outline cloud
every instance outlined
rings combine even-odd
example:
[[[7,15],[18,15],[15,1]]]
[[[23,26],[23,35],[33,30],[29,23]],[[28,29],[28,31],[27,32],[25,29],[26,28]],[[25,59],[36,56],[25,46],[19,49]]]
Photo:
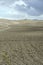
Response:
[[[43,0],[31,0],[30,5],[31,6],[35,8],[39,13],[39,14],[43,14]]]
[[[0,0],[0,17],[14,19],[24,19],[22,18],[26,19],[24,18],[31,19],[43,19],[43,0]]]
[[[25,1],[20,0],[18,1],[17,1],[13,4],[18,5],[22,6],[22,5],[26,6],[27,5],[23,2]]]

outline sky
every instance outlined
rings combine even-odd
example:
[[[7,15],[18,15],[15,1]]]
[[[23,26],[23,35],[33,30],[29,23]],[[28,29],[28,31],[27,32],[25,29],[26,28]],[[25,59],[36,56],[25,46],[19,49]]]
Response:
[[[13,20],[24,19],[36,19],[43,20],[43,0],[0,0],[0,18],[15,19]]]

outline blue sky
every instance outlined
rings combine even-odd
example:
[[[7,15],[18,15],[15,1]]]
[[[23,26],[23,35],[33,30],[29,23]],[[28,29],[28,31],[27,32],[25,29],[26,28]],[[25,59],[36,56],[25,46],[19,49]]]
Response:
[[[24,18],[29,19],[41,19],[42,21],[43,17],[43,0],[0,0],[0,18],[4,18],[13,19],[26,19]]]

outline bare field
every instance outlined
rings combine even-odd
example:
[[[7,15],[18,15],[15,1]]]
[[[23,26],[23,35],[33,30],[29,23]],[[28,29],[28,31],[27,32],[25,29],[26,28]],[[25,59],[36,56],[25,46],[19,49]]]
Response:
[[[19,21],[19,25],[17,21],[16,24],[12,21],[11,23],[10,22],[6,22],[9,23],[10,25],[9,25],[10,28],[3,31],[0,31],[0,65],[43,65],[43,25],[41,24],[38,25],[37,23],[39,23],[39,22],[36,22],[35,23],[33,22],[33,24],[31,23],[29,24],[29,23],[26,23],[26,20],[24,24],[24,20],[22,24],[22,21]],[[43,23],[43,22],[40,22]],[[29,21],[28,21],[29,22]],[[13,22],[13,23],[12,22]],[[20,22],[21,22],[21,23]],[[12,24],[11,24],[12,23]]]

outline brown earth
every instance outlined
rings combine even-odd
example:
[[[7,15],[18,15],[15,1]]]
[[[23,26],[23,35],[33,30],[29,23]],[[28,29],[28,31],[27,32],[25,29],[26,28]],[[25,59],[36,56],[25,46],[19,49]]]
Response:
[[[43,65],[43,27],[42,24],[41,25],[40,24],[39,25],[36,25],[34,26],[34,25],[32,25],[32,22],[30,26],[29,23],[28,24],[18,24],[18,25],[14,25],[13,23],[12,25],[9,25],[10,28],[6,30],[3,31],[0,31],[0,65]],[[37,22],[35,22],[37,24]],[[40,25],[40,26],[39,25]]]

